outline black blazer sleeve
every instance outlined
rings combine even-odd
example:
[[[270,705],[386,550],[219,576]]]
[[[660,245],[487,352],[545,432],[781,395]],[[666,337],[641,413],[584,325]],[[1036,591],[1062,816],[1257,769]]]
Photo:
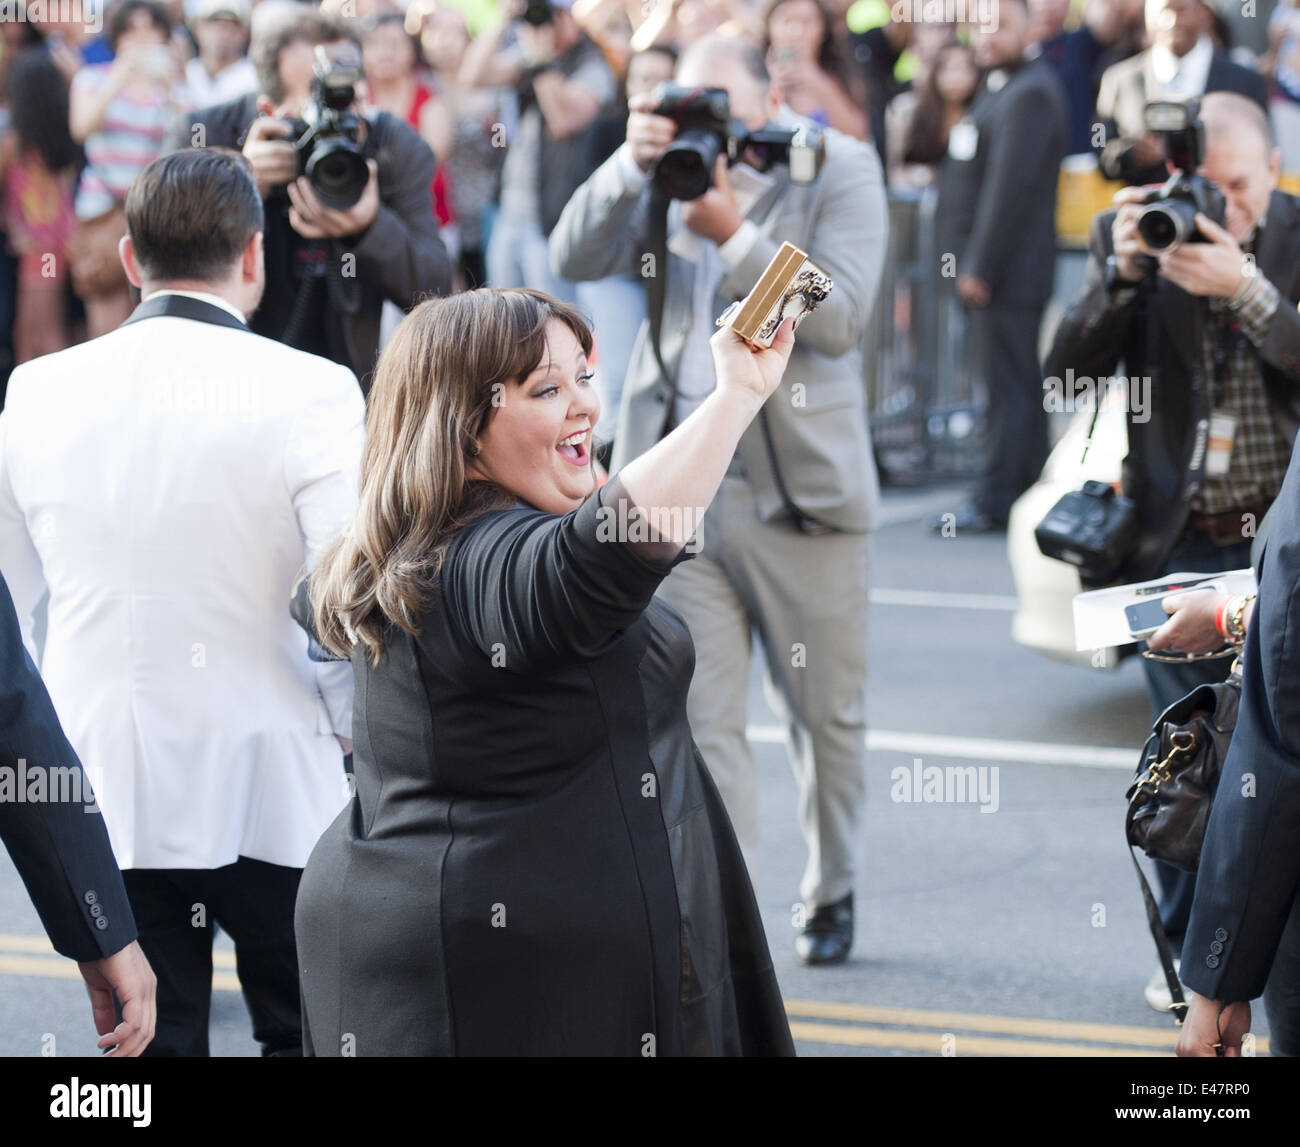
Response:
[[[1257,607],[1248,635],[1243,662],[1243,687],[1238,719],[1211,812],[1199,866],[1193,909],[1183,948],[1180,979],[1202,996],[1229,1001],[1250,1000],[1262,993],[1300,881],[1300,511],[1300,470],[1295,455],[1275,505],[1277,514],[1263,558]]]
[[[563,515],[544,514],[529,507],[490,512],[465,527],[448,549],[439,580],[451,626],[465,636],[470,646],[496,666],[514,672],[534,672],[568,661],[594,658],[605,652],[644,611],[662,580],[681,561],[693,556],[691,549],[652,539],[633,523],[633,509],[617,477],[598,490],[578,508]]]
[[[21,640],[17,617],[7,586],[0,576],[0,768],[4,775],[0,797],[0,834],[54,947],[62,955],[80,961],[93,961],[112,954],[137,938],[135,923],[100,811],[93,804],[81,765],[62,730],[46,690]],[[17,800],[17,785],[35,769],[67,771],[45,774],[59,779],[60,791],[72,800]],[[56,781],[46,779],[45,792],[53,795]],[[24,784],[23,795],[35,791]]]

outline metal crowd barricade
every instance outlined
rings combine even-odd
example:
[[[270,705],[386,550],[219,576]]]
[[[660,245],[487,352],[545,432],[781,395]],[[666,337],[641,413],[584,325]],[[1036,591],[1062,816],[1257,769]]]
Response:
[[[955,295],[952,274],[935,242],[937,191],[932,187],[917,191],[890,191],[888,199],[890,234],[877,301],[864,341],[864,372],[872,440],[882,479],[897,484],[970,479],[977,475],[981,462],[986,387],[972,368],[962,308]],[[1061,166],[1056,210],[1058,243],[1056,290],[1045,313],[1044,341],[1079,286],[1092,217],[1110,205],[1117,185],[1103,179],[1092,156],[1071,156]]]
[[[978,471],[984,399],[964,355],[964,319],[935,243],[936,190],[928,188],[918,192],[890,192],[888,201],[889,241],[876,304],[864,341],[864,366],[872,441],[883,481],[899,484],[971,477]]]

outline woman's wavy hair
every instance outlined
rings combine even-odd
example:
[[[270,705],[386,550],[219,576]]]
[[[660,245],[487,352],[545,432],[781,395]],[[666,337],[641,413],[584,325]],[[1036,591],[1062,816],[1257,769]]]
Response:
[[[847,91],[851,91],[851,77],[844,46],[837,34],[837,22],[826,0],[812,0],[822,23],[822,34],[816,60],[818,68],[838,82]],[[765,61],[771,49],[771,21],[777,10],[789,0],[768,0],[762,11],[762,53]]]
[[[512,505],[517,495],[491,482],[471,478],[467,472],[478,439],[505,398],[507,384],[521,385],[547,355],[546,326],[553,319],[566,324],[589,356],[594,342],[589,326],[575,309],[537,289],[483,288],[418,304],[397,328],[378,361],[368,401],[358,507],[349,528],[324,552],[311,577],[314,624],[322,646],[347,658],[359,642],[377,665],[390,623],[413,635],[452,536],[480,514]]]

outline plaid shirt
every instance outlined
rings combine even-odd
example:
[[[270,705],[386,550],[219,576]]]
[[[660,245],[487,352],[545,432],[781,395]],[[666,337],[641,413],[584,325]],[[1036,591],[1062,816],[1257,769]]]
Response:
[[[1261,359],[1258,352],[1279,302],[1278,288],[1257,272],[1232,299],[1213,298],[1209,300],[1209,321],[1204,324],[1204,360],[1215,410],[1231,413],[1236,419],[1234,439],[1227,472],[1219,477],[1207,477],[1190,502],[1192,510],[1212,515],[1272,502],[1280,488],[1291,458],[1291,447],[1280,430],[1265,391]],[[1215,383],[1214,342],[1217,335],[1227,351],[1221,384]],[[1242,245],[1244,251],[1252,251],[1253,242]]]

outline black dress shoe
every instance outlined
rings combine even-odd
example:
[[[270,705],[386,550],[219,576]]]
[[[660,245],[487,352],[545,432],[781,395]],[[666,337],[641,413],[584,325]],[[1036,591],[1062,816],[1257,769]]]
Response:
[[[972,504],[968,504],[957,511],[940,514],[931,519],[929,525],[932,530],[947,536],[960,536],[960,534],[1005,532],[1007,525],[1006,518],[993,518]]]
[[[840,900],[814,910],[808,917],[802,931],[797,934],[795,943],[797,956],[806,965],[827,965],[843,963],[847,958],[853,945],[854,926],[853,893]]]

